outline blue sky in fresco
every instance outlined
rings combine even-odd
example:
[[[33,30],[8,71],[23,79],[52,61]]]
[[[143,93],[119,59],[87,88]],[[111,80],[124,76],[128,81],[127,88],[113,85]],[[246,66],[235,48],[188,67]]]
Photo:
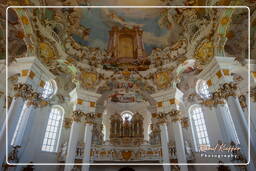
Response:
[[[83,12],[83,16],[81,20],[80,24],[86,27],[91,29],[90,34],[87,40],[83,40],[83,39],[76,35],[73,35],[73,38],[79,43],[83,45],[94,47],[99,47],[106,50],[109,35],[108,33],[109,29],[110,31],[112,26],[117,25],[121,26],[122,25],[111,20],[111,19],[106,16],[104,16],[104,14],[101,9],[84,9]],[[127,17],[124,13],[116,11],[114,12],[120,17],[124,18],[126,22],[130,22],[139,24],[143,24],[142,30],[145,32],[149,32],[153,34],[154,36],[158,37],[166,35],[166,33],[169,31],[165,28],[160,27],[158,23],[159,17],[159,16],[150,17],[144,18]],[[156,44],[148,43],[144,41],[144,44],[148,55],[151,52],[152,48],[159,47],[162,45]]]

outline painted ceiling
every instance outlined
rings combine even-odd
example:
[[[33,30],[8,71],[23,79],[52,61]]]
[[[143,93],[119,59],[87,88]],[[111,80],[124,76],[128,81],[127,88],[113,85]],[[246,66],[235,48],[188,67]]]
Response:
[[[122,101],[126,103],[147,101],[149,95],[159,90],[175,86],[184,85],[181,81],[189,74],[198,74],[207,63],[215,56],[235,56],[240,60],[246,59],[247,43],[247,10],[233,9],[188,9],[144,8],[65,8],[59,9],[47,8],[49,9],[33,10],[29,9],[21,10],[10,10],[9,16],[9,29],[10,35],[9,40],[9,62],[17,57],[28,56],[37,56],[57,77],[63,88],[67,92],[76,86],[81,86],[86,89],[103,94],[113,102]],[[143,40],[146,52],[146,57],[149,62],[147,70],[121,70],[118,64],[111,66],[109,71],[104,68],[107,60],[112,57],[105,51],[109,40],[109,31],[115,26],[130,28],[138,25],[143,31]],[[190,5],[236,5],[239,1],[214,0],[210,2],[199,0],[121,0],[102,1],[98,0],[62,0],[52,1],[48,0],[42,1],[37,0],[25,1],[12,0],[4,3],[10,5],[63,5],[67,6],[88,5]],[[255,37],[255,15],[255,4],[247,0],[246,4],[252,6],[252,32],[251,37]],[[1,31],[4,30],[4,11],[1,15]],[[255,52],[256,43],[252,40],[251,49]],[[0,48],[0,55],[4,57],[4,48]],[[0,43],[4,46],[4,39],[0,39]],[[0,37],[4,37],[4,33],[0,31]],[[137,68],[141,67],[135,64]]]
[[[89,33],[88,37],[81,37],[75,34],[73,36],[74,39],[82,45],[93,47],[98,47],[102,49],[106,49],[109,38],[109,32],[113,26],[126,27],[131,28],[135,26],[139,26],[143,31],[143,39],[147,54],[151,52],[153,48],[162,48],[168,46],[170,43],[169,39],[171,38],[170,33],[161,20],[161,13],[164,9],[130,9],[132,8],[118,9],[102,8],[100,9],[83,9],[80,24],[89,29]]]

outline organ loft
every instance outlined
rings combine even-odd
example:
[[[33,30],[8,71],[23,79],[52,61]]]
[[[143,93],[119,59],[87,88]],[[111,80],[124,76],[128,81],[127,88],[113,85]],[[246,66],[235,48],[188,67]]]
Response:
[[[126,116],[125,113],[122,117],[121,115],[116,113],[116,114],[111,115],[111,119],[110,117],[111,122],[110,133],[110,142],[115,145],[140,145],[144,140],[143,120],[143,116],[138,113],[136,113],[132,116],[128,114]]]

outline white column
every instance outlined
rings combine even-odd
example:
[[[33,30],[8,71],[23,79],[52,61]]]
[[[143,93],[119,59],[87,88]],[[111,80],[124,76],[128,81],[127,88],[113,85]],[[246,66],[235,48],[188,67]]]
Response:
[[[75,162],[76,150],[79,137],[79,131],[81,127],[81,123],[77,121],[73,121],[71,128],[70,136],[68,146],[66,160],[66,164],[70,164],[65,166],[65,171],[71,171],[71,170],[73,167],[73,163]]]
[[[1,130],[0,135],[0,150],[4,152],[0,153],[0,163],[1,163],[5,160],[6,138],[7,136],[8,142],[8,149],[10,148],[10,144],[14,134],[16,126],[18,122],[19,118],[20,115],[25,102],[23,98],[19,97],[15,97],[12,102],[8,112],[7,115],[7,122],[8,122],[7,126],[5,121],[4,124]],[[6,131],[8,125],[8,135],[6,136]]]
[[[244,156],[248,159],[248,128],[246,119],[245,119],[243,111],[240,105],[239,101],[237,97],[229,96],[231,97],[228,97],[227,101],[232,118],[232,119],[234,123],[237,134],[241,145],[241,151]],[[250,150],[251,156],[251,163],[247,166],[250,168],[256,170],[254,158],[255,160],[256,156],[256,155],[254,151],[252,150]],[[252,146],[251,147],[252,149]]]
[[[222,139],[224,144],[230,144],[231,142],[232,141],[236,143],[236,144],[238,143],[236,137],[235,133],[234,128],[232,125],[230,118],[228,115],[231,115],[228,112],[228,110],[225,105],[218,104],[215,109],[216,111],[216,115],[217,119],[220,124],[219,124],[221,131],[222,129],[221,133]]]
[[[84,149],[83,160],[83,164],[87,164],[82,166],[82,171],[89,171],[90,154],[91,149],[92,133],[93,128],[93,124],[89,123],[86,123],[85,127],[84,142]]]
[[[164,166],[163,164],[164,171],[170,171],[171,169],[170,165],[166,165],[166,164],[170,164],[169,156],[169,152],[168,143],[169,142],[168,137],[167,124],[165,123],[161,123],[159,127],[160,127],[161,133],[161,140],[162,150],[163,162]]]
[[[182,129],[180,121],[173,121],[172,124],[173,129],[175,137],[176,154],[177,155],[178,163],[187,163],[185,151],[184,142],[183,136]],[[187,165],[180,165],[180,170],[183,171],[188,171]]]

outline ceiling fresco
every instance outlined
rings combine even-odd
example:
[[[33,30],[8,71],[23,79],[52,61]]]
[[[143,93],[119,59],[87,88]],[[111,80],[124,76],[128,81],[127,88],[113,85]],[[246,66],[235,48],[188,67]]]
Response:
[[[247,49],[247,9],[226,9],[176,8],[128,8],[71,8],[21,9],[10,10],[9,25],[11,35],[9,39],[9,58],[13,59],[24,56],[37,56],[57,78],[56,79],[66,92],[70,91],[76,86],[102,94],[105,100],[117,103],[128,103],[149,101],[152,93],[172,87],[179,87],[184,90],[188,89],[183,83],[190,74],[197,75],[209,63],[214,56],[235,56],[240,62],[247,61]],[[184,5],[188,6],[205,5],[248,5],[251,9],[251,50],[252,58],[255,58],[256,51],[255,35],[256,7],[255,2],[248,0],[244,1],[234,0],[215,0],[211,1],[195,0],[112,0],[108,1],[92,0],[64,0],[50,1],[28,0],[24,1],[12,0],[1,4],[2,9],[10,5],[62,5],[67,6],[90,5],[145,5],[149,6],[156,5]],[[1,58],[5,57],[4,44],[5,30],[4,19],[5,12],[1,10],[1,24],[0,41],[1,45],[0,54]],[[114,43],[118,40],[109,31],[115,32],[116,35],[126,35],[126,37],[118,37],[124,42]],[[136,41],[129,43],[131,39]]]
[[[167,46],[171,43],[170,38],[171,40],[171,35],[169,31],[165,26],[161,18],[161,12],[165,9],[137,9],[135,10],[130,8],[120,9],[109,9],[106,8],[102,9],[82,9],[82,16],[80,22],[81,25],[89,29],[89,36],[84,38],[74,34],[73,37],[76,41],[82,45],[93,47],[98,47],[102,49],[107,49],[107,43],[109,39],[109,32],[113,26],[126,27],[131,28],[135,26],[139,26],[143,31],[143,39],[147,54],[149,54],[155,48],[162,48]]]

